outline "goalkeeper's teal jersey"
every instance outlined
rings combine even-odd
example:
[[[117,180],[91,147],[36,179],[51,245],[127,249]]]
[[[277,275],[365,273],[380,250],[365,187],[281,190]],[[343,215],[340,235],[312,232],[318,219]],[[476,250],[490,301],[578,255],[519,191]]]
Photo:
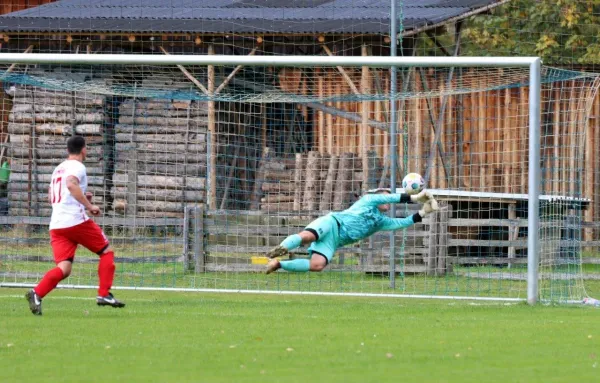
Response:
[[[339,222],[339,233],[338,242],[336,247],[340,247],[346,245],[362,240],[377,232],[395,230],[406,228],[415,223],[413,216],[402,218],[390,218],[380,212],[377,207],[378,205],[401,202],[401,194],[371,194],[362,197],[349,208],[341,212],[329,213]]]

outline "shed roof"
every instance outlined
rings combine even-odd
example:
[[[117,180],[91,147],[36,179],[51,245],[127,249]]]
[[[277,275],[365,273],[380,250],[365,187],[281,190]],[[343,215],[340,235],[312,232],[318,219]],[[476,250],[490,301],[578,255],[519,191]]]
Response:
[[[104,32],[114,32],[201,33],[242,33],[285,34],[308,33],[339,34],[389,34],[390,0],[62,0],[56,2],[0,16],[0,32],[63,32],[67,33]],[[402,14],[399,26],[405,31],[428,26],[434,26],[447,21],[477,13],[505,2],[507,0],[399,0],[398,9]]]

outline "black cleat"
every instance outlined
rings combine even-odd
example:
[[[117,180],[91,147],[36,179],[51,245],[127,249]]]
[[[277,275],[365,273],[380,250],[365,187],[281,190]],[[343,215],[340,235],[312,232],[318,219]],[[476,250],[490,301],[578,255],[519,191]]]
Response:
[[[121,308],[125,306],[125,303],[122,302],[115,299],[111,292],[108,295],[103,297],[101,296],[97,296],[96,301],[97,299],[97,305],[100,306],[110,306],[116,308]]]
[[[29,290],[25,295],[25,297],[29,303],[29,307],[31,311],[34,315],[42,315],[42,306],[41,308],[42,299],[33,291],[35,290]]]

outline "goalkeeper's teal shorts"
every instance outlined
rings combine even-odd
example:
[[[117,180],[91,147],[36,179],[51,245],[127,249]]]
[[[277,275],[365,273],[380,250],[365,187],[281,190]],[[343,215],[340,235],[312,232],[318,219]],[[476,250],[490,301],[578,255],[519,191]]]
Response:
[[[331,261],[337,248],[337,244],[339,243],[339,225],[337,220],[331,215],[327,215],[314,220],[304,229],[314,234],[318,239],[309,246],[308,251],[311,256],[315,253],[322,254],[327,260],[328,265]]]

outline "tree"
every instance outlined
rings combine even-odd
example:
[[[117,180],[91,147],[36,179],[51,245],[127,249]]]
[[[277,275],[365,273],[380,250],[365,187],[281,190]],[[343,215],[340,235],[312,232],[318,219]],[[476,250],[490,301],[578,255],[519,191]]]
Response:
[[[495,55],[540,56],[546,64],[585,64],[583,65],[600,64],[600,0],[514,0],[492,10],[490,14],[473,16],[467,22],[463,37],[465,41],[463,55]]]

